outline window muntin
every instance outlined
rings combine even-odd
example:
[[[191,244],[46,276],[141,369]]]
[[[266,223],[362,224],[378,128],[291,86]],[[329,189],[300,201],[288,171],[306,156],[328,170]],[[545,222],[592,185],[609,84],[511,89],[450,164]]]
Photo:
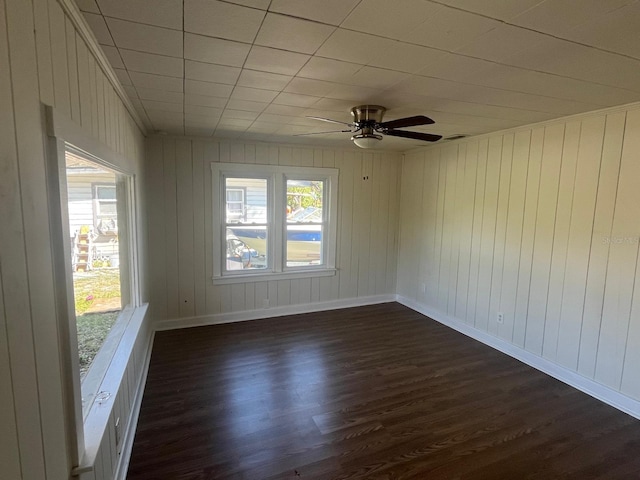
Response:
[[[228,279],[250,276],[256,281],[286,274],[322,272],[335,272],[337,192],[338,173],[337,169],[212,163],[213,182],[214,268],[214,280]],[[239,190],[243,190],[243,216],[234,214],[234,208],[229,208],[229,202],[239,201]]]

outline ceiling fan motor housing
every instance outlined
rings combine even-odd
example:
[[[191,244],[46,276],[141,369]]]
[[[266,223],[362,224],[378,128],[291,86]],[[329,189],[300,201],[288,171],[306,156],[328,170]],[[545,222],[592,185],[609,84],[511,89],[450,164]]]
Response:
[[[374,125],[382,122],[383,115],[386,111],[386,108],[378,105],[361,105],[352,108],[351,113],[354,119],[354,123],[360,128],[367,126],[374,126]]]

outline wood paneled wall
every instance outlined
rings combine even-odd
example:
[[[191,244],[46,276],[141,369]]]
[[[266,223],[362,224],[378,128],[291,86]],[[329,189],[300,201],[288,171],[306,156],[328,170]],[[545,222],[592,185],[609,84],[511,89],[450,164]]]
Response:
[[[313,303],[395,293],[398,223],[400,155],[391,153],[372,153],[364,151],[319,149],[262,144],[227,143],[213,141],[152,137],[147,140],[147,180],[151,307],[154,319],[175,319],[260,309],[268,298],[271,307]],[[339,169],[337,264],[338,273],[332,277],[256,282],[214,286],[212,280],[213,259],[212,240],[211,162],[259,163],[298,166],[334,167]]]
[[[403,161],[398,293],[498,337],[633,398],[640,399],[640,375],[636,372],[640,359],[640,268],[638,258],[640,239],[640,109],[635,107],[585,116],[426,149],[408,154]],[[497,323],[497,312],[504,312],[504,324]]]
[[[65,427],[65,392],[63,387],[58,326],[54,297],[51,236],[49,230],[49,209],[47,193],[45,149],[44,103],[69,116],[88,134],[98,139],[130,161],[127,170],[139,173],[142,166],[143,137],[83,40],[56,0],[0,0],[0,342],[0,461],[2,478],[59,480],[69,478],[71,445]]]

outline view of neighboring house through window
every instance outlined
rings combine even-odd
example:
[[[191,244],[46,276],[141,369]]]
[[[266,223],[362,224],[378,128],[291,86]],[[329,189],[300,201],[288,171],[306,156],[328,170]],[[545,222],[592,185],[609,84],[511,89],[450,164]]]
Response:
[[[220,225],[220,236],[217,258],[222,257],[222,262],[214,264],[214,277],[246,275],[263,275],[321,271],[329,272],[335,268],[336,230],[337,173],[336,169],[258,165],[220,164],[212,164],[214,192],[214,224]]]
[[[120,257],[119,225],[122,221],[119,217],[121,194],[125,192],[122,176],[93,161],[81,152],[69,147],[66,153],[66,176],[71,254],[71,261],[80,371],[84,407],[91,404],[107,367],[94,368],[98,355],[104,350],[114,350],[124,329],[118,322],[123,307],[128,303],[127,294],[123,294],[123,261]]]

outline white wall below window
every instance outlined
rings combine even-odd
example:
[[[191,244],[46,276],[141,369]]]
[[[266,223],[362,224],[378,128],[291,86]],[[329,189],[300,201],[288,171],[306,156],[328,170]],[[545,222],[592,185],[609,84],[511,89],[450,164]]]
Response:
[[[640,110],[637,105],[471,139],[409,153],[403,160],[398,295],[443,317],[489,335],[633,399],[640,400],[640,292],[639,272],[640,217],[637,210],[640,203]],[[498,312],[503,313],[504,323],[497,322]]]
[[[212,318],[224,314],[298,305],[324,303],[336,300],[395,294],[398,226],[400,154],[349,150],[319,149],[268,144],[251,144],[159,137],[150,137],[146,143],[149,252],[150,315],[157,321],[185,319],[185,323],[193,323],[195,318]],[[328,277],[246,282],[227,285],[213,285],[213,270],[211,175],[210,162],[262,163],[288,166],[339,168],[337,263],[337,275]],[[171,322],[174,327],[180,322]]]

